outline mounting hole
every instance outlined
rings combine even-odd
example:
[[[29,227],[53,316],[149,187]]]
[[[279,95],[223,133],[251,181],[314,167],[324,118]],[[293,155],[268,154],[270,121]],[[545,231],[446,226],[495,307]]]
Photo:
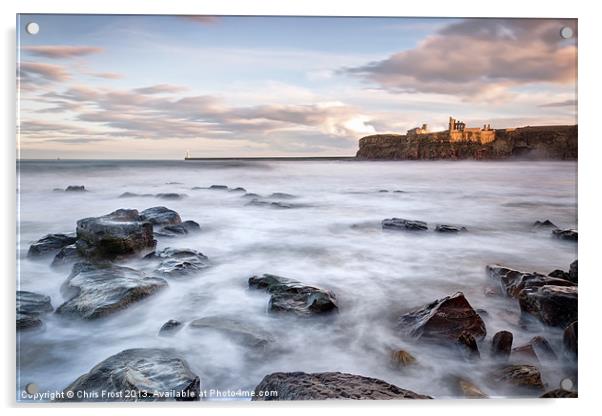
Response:
[[[566,27],[562,27],[560,31],[560,36],[564,39],[569,39],[573,37],[573,30],[571,27],[565,26]]]
[[[39,24],[38,24],[35,22],[29,22],[26,26],[26,30],[28,34],[33,35],[39,34],[38,33],[40,29]]]
[[[38,392],[38,386],[34,383],[29,383],[25,386],[25,390],[28,394],[32,395]]]
[[[560,385],[561,388],[568,391],[573,389],[573,381],[569,378],[565,378],[561,380]]]

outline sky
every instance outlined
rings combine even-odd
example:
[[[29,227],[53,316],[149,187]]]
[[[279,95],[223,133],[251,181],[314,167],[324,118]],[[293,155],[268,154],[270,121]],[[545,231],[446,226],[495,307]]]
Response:
[[[450,115],[472,127],[489,123],[494,128],[577,123],[577,21],[572,19],[461,19],[285,17],[86,15],[21,15],[17,19],[18,157],[25,159],[181,159],[187,151],[195,157],[282,156],[354,156],[360,137],[378,133],[401,133],[426,122],[432,131],[445,130]],[[39,23],[40,33],[31,36],[25,29],[28,22]],[[568,25],[576,34],[570,39],[562,39],[559,30]]]

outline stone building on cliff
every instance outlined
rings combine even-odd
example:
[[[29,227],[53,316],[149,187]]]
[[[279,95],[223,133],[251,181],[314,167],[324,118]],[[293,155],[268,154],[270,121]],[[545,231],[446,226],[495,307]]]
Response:
[[[462,121],[457,120],[452,117],[449,117],[448,130],[446,131],[436,133],[438,137],[449,140],[451,142],[473,142],[483,144],[487,144],[493,142],[495,139],[495,131],[491,128],[490,124],[485,124],[482,129],[478,127],[472,128],[466,127],[466,124]],[[408,130],[406,134],[407,137],[416,137],[421,136],[425,138],[430,137],[431,133],[428,129],[427,124],[424,124],[420,127],[418,127]]]

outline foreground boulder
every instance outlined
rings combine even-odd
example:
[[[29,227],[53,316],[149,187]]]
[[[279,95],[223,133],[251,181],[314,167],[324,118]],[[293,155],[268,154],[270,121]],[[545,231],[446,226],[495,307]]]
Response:
[[[78,250],[84,257],[96,259],[114,259],[118,257],[136,255],[144,255],[153,250],[156,244],[151,223],[144,221],[136,210],[120,209],[104,216],[87,218],[77,221],[76,231],[78,239],[76,243]]]
[[[477,385],[470,380],[464,377],[456,375],[451,375],[444,377],[443,381],[448,385],[452,393],[455,397],[478,398],[488,398],[489,396],[482,391]]]
[[[523,289],[519,294],[518,298],[521,311],[534,316],[545,324],[552,326],[565,327],[577,319],[578,290],[576,286],[568,286],[546,285],[545,286]]]
[[[490,373],[488,379],[492,387],[498,389],[519,389],[531,391],[543,391],[544,387],[539,369],[532,365],[506,365],[497,368]]]
[[[151,222],[150,223],[155,226],[161,226],[181,224],[182,222],[180,215],[176,212],[163,206],[159,206],[155,207],[149,208],[140,213],[140,220],[145,221]]]
[[[578,231],[573,229],[554,229],[552,232],[552,236],[558,239],[568,241],[578,241]]]
[[[553,390],[547,392],[540,396],[540,398],[577,398],[578,396],[578,392],[574,391],[565,390],[561,388]]]
[[[209,267],[209,259],[204,255],[196,250],[188,249],[177,249],[168,247],[154,254],[153,257],[157,258],[161,261],[155,271],[155,272],[163,276],[173,278],[181,277],[196,273],[208,267]]]
[[[399,325],[402,330],[408,334],[418,339],[435,340],[444,340],[456,342],[463,333],[465,331],[476,339],[481,339],[485,337],[486,333],[486,329],[485,324],[479,315],[472,307],[461,292],[457,293],[435,301],[423,307],[411,312],[402,315],[399,320]]]
[[[389,230],[414,231],[427,231],[428,227],[426,222],[420,221],[410,220],[398,218],[390,218],[382,221],[382,228]]]
[[[250,288],[265,289],[271,296],[268,306],[269,312],[284,313],[289,313],[301,316],[306,316],[318,314],[330,313],[338,310],[337,302],[334,293],[320,288],[305,285],[298,281],[270,274],[265,274],[261,276],[252,276],[248,281]]]
[[[79,262],[83,260],[82,256],[79,251],[76,244],[72,244],[62,248],[56,255],[52,261],[51,266],[56,267],[70,265],[74,263]]]
[[[171,349],[141,348],[125,350],[104,360],[72,383],[63,391],[68,392],[73,392],[73,399],[65,398],[60,401],[173,401],[195,401],[200,399],[200,378],[193,373],[184,359]],[[86,392],[88,399],[82,397]],[[91,397],[94,393],[99,397]]]
[[[194,320],[189,324],[189,328],[199,331],[216,331],[241,343],[252,348],[265,348],[274,343],[275,339],[268,333],[260,328],[255,326],[251,323],[245,322],[230,318],[217,316],[210,316]]]
[[[40,327],[44,324],[40,318],[43,314],[54,311],[52,307],[50,297],[32,292],[24,291],[16,291],[16,324],[17,330],[31,329]]]
[[[547,339],[541,336],[535,336],[527,343],[517,347],[512,350],[513,357],[536,361],[536,363],[543,360],[556,360],[557,356]]]
[[[488,265],[486,268],[488,275],[499,282],[503,291],[509,296],[517,298],[520,292],[525,289],[541,287],[546,285],[567,286],[572,286],[575,284],[566,279],[557,277],[542,275],[544,274],[520,271],[498,265]]]
[[[315,373],[291,372],[293,373],[273,373],[266,376],[257,386],[252,400],[258,401],[281,400],[316,400],[339,399],[366,400],[409,399],[430,399],[431,397],[403,389],[378,379],[337,372]],[[260,395],[260,392],[275,391],[278,395]]]
[[[116,312],[155,293],[159,290],[167,286],[167,282],[162,278],[148,277],[143,273],[130,268],[107,264],[77,263],[60,290],[68,300],[57,308],[56,313],[77,316],[84,319],[96,319]]]
[[[64,247],[75,243],[77,239],[74,234],[49,234],[34,243],[29,247],[28,253],[28,257],[40,257],[54,254]]]
[[[154,232],[156,236],[165,237],[175,237],[192,233],[200,232],[201,228],[199,224],[194,221],[188,220],[179,224],[167,225]]]
[[[578,322],[576,321],[568,325],[565,329],[563,335],[563,343],[567,351],[577,357],[578,351]]]
[[[578,282],[578,260],[574,260],[570,265],[569,272],[569,280],[577,284]]]
[[[512,348],[513,338],[513,334],[508,331],[498,331],[494,336],[492,340],[491,350],[491,354],[496,357],[505,360],[509,358]]]

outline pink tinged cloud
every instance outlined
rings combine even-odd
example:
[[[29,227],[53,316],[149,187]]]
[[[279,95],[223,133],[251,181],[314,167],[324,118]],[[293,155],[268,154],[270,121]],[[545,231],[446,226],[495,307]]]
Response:
[[[21,79],[22,82],[42,83],[49,82],[60,82],[70,80],[70,73],[62,66],[48,63],[26,62],[21,62],[18,66],[18,75]]]
[[[559,34],[561,26],[572,26],[576,32],[576,21],[555,19],[469,19],[446,27],[425,39],[412,49],[396,53],[383,60],[356,67],[342,69],[344,73],[355,75],[390,91],[436,93],[468,97],[502,95],[513,87],[545,83],[568,84],[575,82],[577,49],[575,40],[563,40]]]
[[[102,52],[104,49],[99,47],[87,46],[54,45],[41,45],[37,46],[26,46],[22,49],[36,56],[54,59],[62,59],[79,57]]]

